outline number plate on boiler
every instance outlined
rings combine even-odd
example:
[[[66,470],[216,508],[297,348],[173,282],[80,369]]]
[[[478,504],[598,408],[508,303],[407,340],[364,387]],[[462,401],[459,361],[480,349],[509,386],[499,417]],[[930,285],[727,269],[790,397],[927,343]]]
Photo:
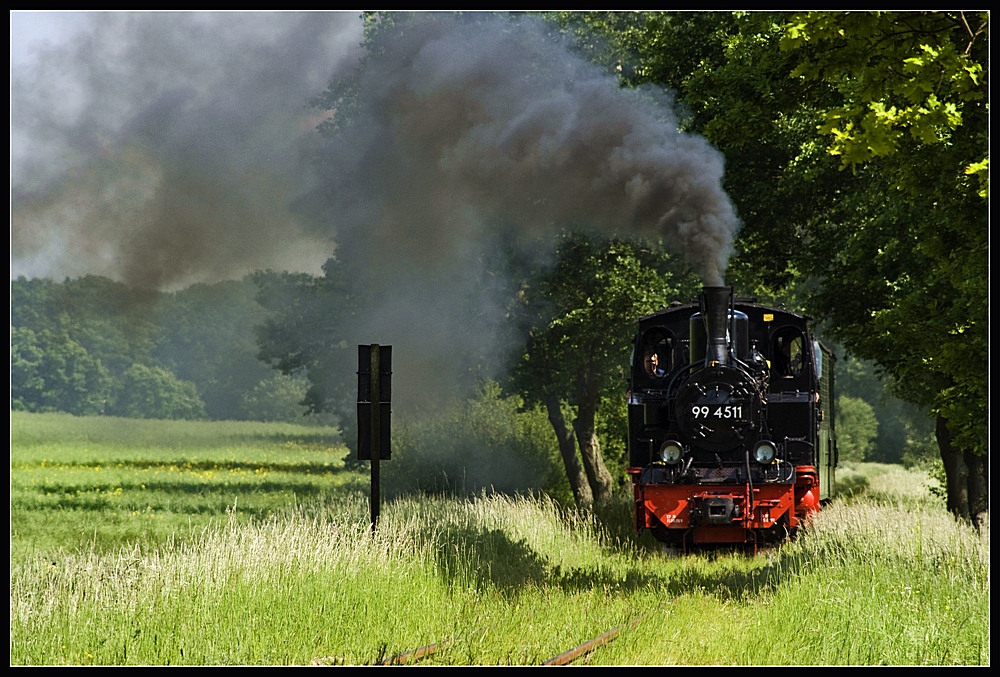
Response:
[[[743,405],[692,405],[691,410],[691,414],[694,419],[743,419]]]

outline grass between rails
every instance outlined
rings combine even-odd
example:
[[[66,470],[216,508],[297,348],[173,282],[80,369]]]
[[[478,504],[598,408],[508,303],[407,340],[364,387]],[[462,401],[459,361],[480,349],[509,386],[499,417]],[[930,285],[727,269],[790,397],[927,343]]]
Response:
[[[825,508],[805,535],[777,551],[752,557],[723,553],[667,558],[649,541],[630,534],[627,496],[599,522],[538,497],[482,496],[472,501],[432,497],[398,499],[384,506],[378,531],[373,535],[368,524],[367,475],[343,469],[343,452],[330,443],[332,432],[278,425],[148,423],[126,432],[133,423],[12,416],[11,664],[186,665],[369,664],[426,644],[454,640],[424,662],[441,665],[533,665],[625,623],[629,628],[582,662],[604,665],[972,665],[989,663],[989,538],[951,520],[926,492],[923,476],[890,466],[858,466],[869,487]],[[154,471],[179,480],[158,487],[158,528],[137,507]],[[97,491],[119,497],[91,503],[69,500]],[[260,467],[283,478],[274,485],[248,471]]]

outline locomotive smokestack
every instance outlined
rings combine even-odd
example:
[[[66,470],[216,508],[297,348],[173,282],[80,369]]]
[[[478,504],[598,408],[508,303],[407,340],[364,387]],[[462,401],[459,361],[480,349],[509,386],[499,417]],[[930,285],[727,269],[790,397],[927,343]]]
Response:
[[[703,291],[703,310],[706,324],[707,342],[705,356],[707,365],[713,362],[721,364],[728,364],[728,338],[727,325],[732,288],[723,286],[704,286]]]

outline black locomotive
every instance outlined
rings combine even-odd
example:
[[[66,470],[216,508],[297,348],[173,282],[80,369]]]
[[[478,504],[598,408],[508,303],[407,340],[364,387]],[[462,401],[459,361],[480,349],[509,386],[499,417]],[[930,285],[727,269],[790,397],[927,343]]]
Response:
[[[782,309],[757,304],[755,299],[735,297],[731,287],[705,286],[698,300],[670,307],[640,319],[634,346],[628,404],[629,430],[629,473],[633,481],[636,531],[647,529],[661,542],[681,548],[709,544],[744,544],[754,547],[794,537],[798,527],[833,493],[837,460],[834,423],[833,353],[812,335],[808,318]]]

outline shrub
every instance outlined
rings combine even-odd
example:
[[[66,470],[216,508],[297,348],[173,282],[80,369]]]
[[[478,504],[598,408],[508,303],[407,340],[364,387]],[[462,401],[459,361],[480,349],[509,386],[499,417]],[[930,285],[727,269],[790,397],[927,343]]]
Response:
[[[166,369],[135,364],[126,370],[115,388],[113,403],[109,414],[133,418],[176,419],[196,419],[205,417],[204,405],[193,383],[179,380],[174,374]]]
[[[863,399],[845,395],[841,395],[837,399],[836,427],[838,436],[837,445],[841,459],[848,461],[861,461],[870,460],[875,448],[875,442],[878,432],[878,422],[873,407]]]
[[[388,491],[395,494],[416,491],[465,495],[479,494],[483,489],[509,493],[545,489],[557,495],[570,492],[561,469],[556,442],[545,413],[539,409],[522,411],[522,401],[518,396],[502,397],[498,384],[489,382],[482,385],[471,400],[446,404],[433,417],[394,424],[392,459],[382,466]]]
[[[301,422],[306,410],[302,404],[309,384],[303,379],[276,373],[275,375],[261,381],[242,397],[242,412],[247,420],[266,421]]]

